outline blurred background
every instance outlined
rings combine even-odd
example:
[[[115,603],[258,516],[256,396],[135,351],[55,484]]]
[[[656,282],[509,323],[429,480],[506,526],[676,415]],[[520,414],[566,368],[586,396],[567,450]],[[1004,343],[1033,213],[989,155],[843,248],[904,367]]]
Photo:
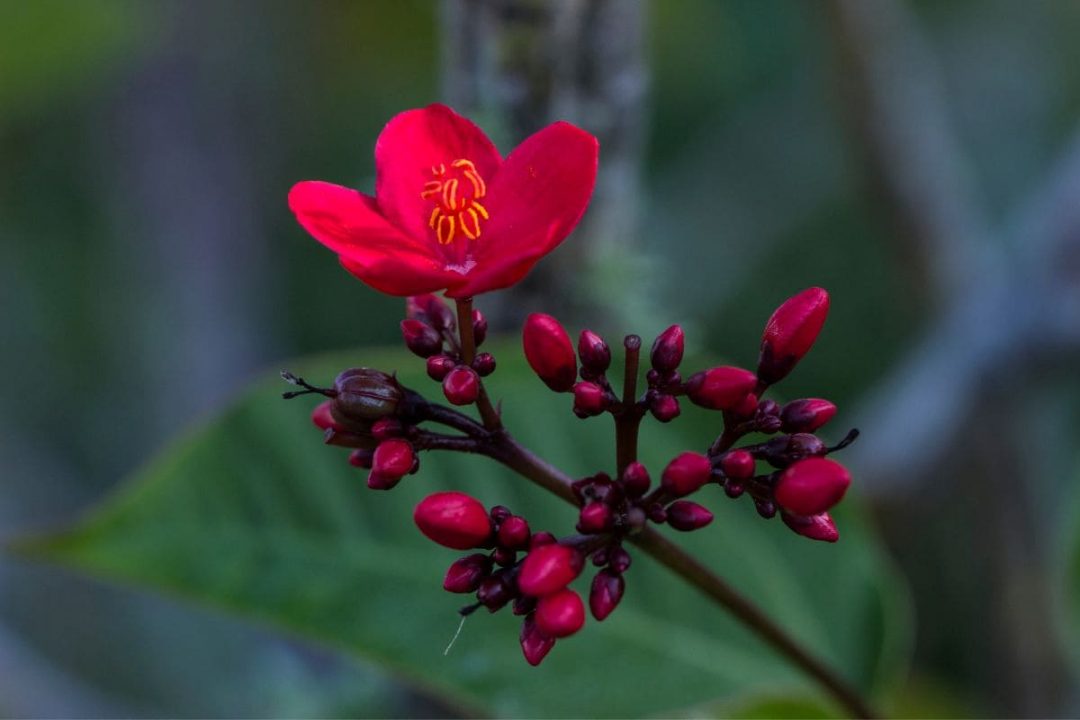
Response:
[[[1080,471],[1077,359],[1080,352],[1080,2],[842,0],[816,3],[773,0],[368,0],[364,2],[0,0],[0,537],[51,527],[75,519],[185,429],[226,405],[255,377],[295,356],[395,341],[401,302],[368,291],[297,227],[284,202],[289,187],[300,179],[323,179],[371,190],[373,139],[394,113],[442,99],[472,117],[507,151],[527,133],[562,117],[600,136],[602,176],[582,229],[519,287],[485,305],[501,330],[538,307],[604,331],[649,334],[681,321],[693,350],[752,366],[763,321],[779,302],[802,287],[821,284],[834,296],[830,321],[814,354],[784,388],[789,397],[826,394],[864,434],[846,458],[911,589],[917,627],[909,683],[941,699],[937,712],[961,715],[1077,715],[1070,586]],[[0,716],[311,716],[362,714],[375,697],[386,714],[443,714],[352,659],[218,614],[27,562],[0,558]]]

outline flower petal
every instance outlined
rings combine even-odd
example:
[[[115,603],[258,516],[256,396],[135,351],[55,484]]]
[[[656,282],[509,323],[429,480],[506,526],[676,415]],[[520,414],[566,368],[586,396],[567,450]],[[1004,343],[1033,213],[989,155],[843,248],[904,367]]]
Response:
[[[403,297],[431,293],[455,286],[462,281],[463,276],[455,272],[449,271],[426,258],[410,253],[397,252],[390,254],[373,254],[360,258],[343,254],[339,256],[340,263],[350,273],[376,290],[391,295]]]
[[[376,169],[376,196],[380,210],[394,224],[415,238],[428,238],[432,232],[428,225],[433,206],[432,201],[421,197],[426,184],[434,179],[432,168],[441,164],[448,166],[460,158],[471,161],[481,177],[488,182],[495,176],[502,162],[499,152],[479,127],[444,105],[434,104],[424,108],[403,112],[391,119],[378,138],[375,151]]]
[[[463,297],[509,286],[520,280],[540,258],[558,246],[575,227],[584,213],[594,189],[598,163],[598,142],[594,136],[566,122],[558,122],[543,129],[528,138],[511,153],[489,186],[487,205],[491,217],[475,246],[476,267],[467,275],[465,284],[453,290],[452,297]]]

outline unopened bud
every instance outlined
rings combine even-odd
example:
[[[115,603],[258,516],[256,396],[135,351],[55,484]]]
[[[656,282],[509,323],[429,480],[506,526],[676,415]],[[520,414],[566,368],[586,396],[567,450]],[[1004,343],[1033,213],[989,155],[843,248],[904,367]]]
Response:
[[[767,500],[755,500],[755,509],[762,518],[766,519],[770,519],[776,515],[777,511],[777,507],[775,503]]]
[[[367,422],[395,414],[403,396],[402,390],[394,377],[380,371],[368,368],[354,368],[342,372],[335,380],[334,386],[335,396],[330,408],[335,420],[346,422]]]
[[[476,401],[479,395],[480,383],[477,374],[472,368],[462,365],[454,368],[444,377],[442,384],[445,397],[452,405],[469,405]]]
[[[495,574],[482,580],[477,591],[477,600],[493,613],[505,606],[514,596],[513,588],[503,574],[504,571],[500,571]]]
[[[692,402],[706,408],[718,410],[731,410],[743,402],[747,395],[753,391],[757,383],[756,375],[746,370],[731,366],[720,366],[694,374],[687,382],[687,393]]]
[[[705,526],[712,522],[714,516],[709,510],[699,504],[690,501],[680,500],[670,504],[667,509],[667,523],[676,530],[685,531],[692,531]]]
[[[558,541],[552,533],[546,531],[542,531],[533,534],[530,539],[529,546],[530,551],[542,546],[555,544]]]
[[[531,550],[522,563],[518,580],[518,585],[522,593],[538,597],[543,596],[564,588],[579,575],[584,564],[584,559],[581,553],[569,546],[558,544],[542,545]]]
[[[499,527],[498,535],[499,544],[509,549],[514,550],[525,549],[529,546],[530,536],[530,530],[528,522],[523,517],[517,516],[512,516],[502,521]]]
[[[659,421],[663,423],[667,423],[679,416],[681,410],[679,402],[675,396],[667,394],[658,394],[650,404],[649,408],[653,416]]]
[[[486,338],[488,327],[488,322],[479,309],[473,308],[471,315],[473,328],[474,342],[475,346],[479,347],[483,343]]]
[[[827,452],[827,448],[822,440],[813,434],[803,433],[797,433],[774,438],[765,443],[760,452],[760,456],[775,467],[783,469],[800,460],[811,457],[822,456]]]
[[[535,621],[534,615],[530,615],[524,620],[520,636],[520,644],[525,658],[531,666],[538,666],[554,646],[556,640],[539,629]]]
[[[738,418],[746,418],[752,416],[757,409],[759,400],[757,396],[752,393],[746,395],[742,401],[731,410]]]
[[[785,405],[780,413],[783,431],[790,433],[811,433],[823,426],[835,415],[837,408],[833,403],[825,399],[813,398],[794,400]]]
[[[538,626],[545,634],[557,638],[567,637],[579,631],[584,624],[585,618],[584,605],[579,595],[572,590],[566,588],[542,597],[538,600],[535,615],[535,619]]]
[[[431,294],[408,297],[406,303],[406,314],[407,318],[419,320],[428,324],[438,330],[454,330],[456,326],[454,311],[438,296]]]
[[[726,453],[721,460],[720,467],[724,474],[729,478],[739,480],[747,479],[753,476],[756,468],[756,463],[752,454],[746,450],[738,449]]]
[[[426,358],[441,352],[443,343],[441,335],[430,325],[417,319],[404,319],[400,324],[402,335],[409,350],[420,357]]]
[[[681,454],[671,461],[663,471],[661,482],[663,488],[671,495],[675,497],[681,497],[691,494],[699,489],[710,480],[712,471],[711,461],[705,456],[697,453],[686,452]]]
[[[584,534],[595,534],[609,530],[613,522],[613,514],[611,508],[603,502],[594,501],[587,504],[581,509],[577,526],[577,530]]]
[[[496,368],[496,361],[494,356],[490,353],[485,352],[477,354],[473,361],[472,366],[481,377],[485,377],[493,373]]]
[[[450,565],[445,576],[443,586],[445,590],[455,593],[471,593],[476,591],[485,577],[492,571],[492,561],[486,554],[476,553],[459,559]]]
[[[573,387],[574,401],[573,407],[575,414],[581,417],[589,417],[598,415],[604,412],[608,405],[608,399],[605,390],[598,384],[585,381],[576,383]]]
[[[416,457],[412,447],[407,441],[395,438],[381,442],[374,452],[372,472],[377,474],[386,479],[393,478],[399,479],[415,469]]]
[[[351,452],[349,456],[348,461],[352,466],[365,469],[371,469],[373,458],[373,449],[356,449]]]
[[[392,438],[400,437],[403,432],[404,428],[400,420],[394,417],[386,417],[378,420],[372,424],[371,431],[372,436],[377,440],[382,441]]]
[[[533,312],[527,319],[523,331],[523,345],[526,358],[531,368],[549,388],[556,392],[566,392],[572,388],[577,374],[576,360],[570,339],[565,329],[553,316]]]
[[[611,349],[601,336],[590,330],[584,330],[579,334],[578,349],[578,354],[583,367],[595,375],[603,374],[609,368],[611,361]]]
[[[396,486],[401,481],[401,476],[384,475],[373,470],[369,474],[367,480],[367,488],[374,490],[389,490]]]
[[[684,333],[680,325],[672,325],[660,334],[655,340],[651,350],[651,361],[653,368],[662,373],[668,373],[674,371],[682,361],[684,350]]]
[[[829,307],[829,295],[823,288],[813,287],[801,292],[785,301],[773,314],[767,323],[763,334],[757,374],[763,382],[772,384],[785,377],[812,347],[825,321]]]
[[[774,491],[776,502],[786,510],[796,515],[811,516],[823,513],[838,503],[843,497],[851,482],[850,474],[843,466],[831,459],[814,457],[799,461],[789,467],[781,474]]]
[[[589,598],[590,610],[596,620],[602,621],[616,608],[623,596],[625,589],[625,582],[621,574],[612,570],[602,570],[593,578]]]
[[[630,555],[623,547],[615,547],[610,554],[609,562],[612,569],[619,574],[625,573],[631,565],[632,560]]]
[[[646,467],[639,462],[635,461],[628,464],[621,477],[624,489],[627,496],[634,498],[643,496],[648,490],[650,485],[650,477]]]
[[[457,366],[457,361],[446,355],[435,355],[428,358],[426,364],[426,370],[429,377],[436,381],[441,382],[452,369]]]
[[[837,542],[839,534],[834,522],[828,513],[823,513],[809,517],[792,515],[788,513],[782,513],[782,518],[785,524],[796,533],[807,538],[827,542]]]
[[[414,521],[423,534],[437,543],[453,549],[464,550],[483,546],[491,536],[491,523],[487,512],[479,501],[463,493],[457,492],[438,492],[424,498],[414,509]]]
[[[344,429],[337,426],[331,413],[331,406],[334,400],[326,400],[315,407],[312,412],[311,417],[313,423],[319,428],[323,430],[332,429]]]

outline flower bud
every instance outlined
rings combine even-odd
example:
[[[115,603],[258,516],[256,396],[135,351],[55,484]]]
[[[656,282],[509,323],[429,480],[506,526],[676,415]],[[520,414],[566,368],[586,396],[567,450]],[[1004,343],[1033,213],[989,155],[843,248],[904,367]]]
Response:
[[[559,544],[550,544],[534,548],[523,560],[518,578],[519,589],[525,594],[540,597],[564,588],[580,574],[584,564],[584,557],[574,548]]]
[[[504,571],[500,571],[495,574],[482,580],[477,590],[477,600],[493,613],[500,609],[513,599],[514,591],[509,582],[503,574]]]
[[[368,429],[362,429],[358,432],[352,432],[331,428],[324,431],[324,443],[329,445],[352,448],[372,450],[377,446],[378,441],[373,437]]]
[[[373,470],[369,474],[367,480],[367,488],[374,490],[389,490],[396,486],[401,481],[401,476],[384,475]]]
[[[387,478],[400,478],[413,471],[416,461],[416,456],[411,445],[407,441],[395,438],[381,442],[376,449],[373,457],[372,472]]]
[[[622,547],[620,546],[613,549],[610,555],[609,562],[612,569],[617,573],[621,574],[626,572],[629,568],[632,562],[630,554]]]
[[[613,523],[613,514],[611,508],[603,502],[594,501],[587,504],[581,509],[577,526],[577,530],[584,534],[595,534],[609,530]]]
[[[492,571],[492,561],[486,554],[478,553],[460,558],[450,565],[445,576],[443,586],[445,590],[455,593],[471,593],[476,591],[485,577]]]
[[[757,409],[759,400],[757,396],[752,393],[748,393],[732,410],[733,414],[740,418],[747,418],[753,415]]]
[[[680,325],[672,325],[660,334],[655,340],[651,350],[651,363],[654,369],[662,373],[667,373],[675,370],[682,361],[684,350],[684,333]]]
[[[578,417],[589,417],[601,414],[608,407],[608,401],[605,390],[596,383],[583,381],[576,383],[573,387],[574,401],[573,410]]]
[[[826,458],[815,457],[802,460],[792,465],[781,474],[774,491],[776,502],[786,510],[796,515],[811,516],[823,513],[838,503],[844,495],[851,481],[850,474],[842,465]]]
[[[494,356],[490,353],[484,352],[476,355],[473,361],[472,366],[479,376],[484,377],[488,376],[493,373],[496,368],[496,361]]]
[[[479,309],[473,308],[471,315],[473,329],[474,343],[476,347],[480,346],[486,338],[488,327],[488,322]]]
[[[512,611],[514,615],[521,616],[528,615],[534,611],[536,606],[536,598],[530,596],[518,595],[513,602]]]
[[[590,611],[596,620],[603,621],[617,607],[625,591],[625,582],[622,575],[612,570],[604,570],[597,573],[592,582],[589,598]]]
[[[720,467],[724,474],[729,478],[738,480],[747,479],[753,476],[756,468],[756,463],[752,453],[742,449],[738,449],[726,453],[721,460]]]
[[[678,400],[675,396],[667,394],[658,394],[650,404],[650,410],[653,416],[659,421],[663,423],[667,423],[679,416],[681,409]]]
[[[527,317],[523,333],[523,345],[526,358],[531,368],[550,389],[556,392],[566,392],[572,388],[577,374],[576,360],[570,339],[565,329],[554,317],[545,314],[534,313]]]
[[[401,421],[394,417],[386,417],[378,420],[373,423],[371,429],[371,433],[374,438],[381,442],[393,438],[400,437],[404,429]]]
[[[374,454],[372,449],[356,449],[351,452],[349,456],[348,461],[352,466],[365,469],[371,469]]]
[[[776,515],[777,511],[777,507],[774,502],[766,500],[754,500],[755,509],[762,518],[766,519],[770,519]]]
[[[767,323],[763,334],[757,374],[764,383],[772,384],[784,378],[810,349],[814,343],[825,321],[829,307],[829,295],[823,288],[813,287],[801,292],[785,301],[773,314]]]
[[[507,506],[497,505],[490,508],[489,515],[494,522],[498,524],[510,518],[513,514]]]
[[[771,439],[762,447],[761,456],[774,467],[785,468],[794,463],[805,458],[824,455],[828,450],[822,440],[814,435],[806,433],[794,433],[796,434],[782,436]]]
[[[445,397],[452,405],[467,405],[476,401],[479,395],[480,386],[478,376],[472,368],[462,365],[454,368],[444,377],[442,384]]]
[[[680,500],[669,505],[667,509],[667,523],[676,530],[683,531],[692,531],[705,526],[712,522],[714,516],[709,510],[699,504],[689,501]]]
[[[839,534],[834,522],[828,512],[812,516],[800,516],[782,513],[781,517],[786,525],[797,534],[810,539],[828,542],[837,542]]]
[[[582,365],[591,372],[597,375],[603,374],[610,367],[611,359],[611,352],[609,347],[602,337],[590,330],[584,330],[579,334],[578,353]]]
[[[315,407],[312,412],[311,417],[313,423],[319,428],[323,430],[332,429],[345,429],[336,425],[331,413],[331,406],[334,400],[326,400]]]
[[[483,546],[491,536],[491,523],[486,510],[480,502],[465,494],[458,492],[438,492],[425,497],[414,509],[414,521],[423,534],[438,544],[454,549],[464,550]]]
[[[330,408],[335,420],[347,422],[370,421],[395,414],[403,396],[402,390],[394,377],[380,371],[368,368],[353,368],[345,371],[338,375],[334,384],[335,397]]]
[[[756,375],[746,370],[730,366],[720,366],[696,373],[687,380],[687,396],[696,404],[706,408],[718,410],[731,410],[743,402],[747,395],[753,391],[757,383]]]
[[[552,533],[545,531],[534,533],[530,539],[529,546],[530,551],[542,546],[556,544],[557,540]]]
[[[824,399],[811,398],[792,401],[784,406],[780,413],[782,424],[782,431],[790,433],[812,433],[824,425],[835,415],[837,408],[833,403]]]
[[[682,497],[693,493],[710,480],[712,471],[711,462],[706,456],[691,452],[684,452],[671,461],[664,470],[662,475],[661,484],[664,490],[675,497]]]
[[[648,491],[650,484],[650,477],[646,467],[639,462],[635,461],[629,464],[623,472],[622,479],[624,490],[627,496],[635,498],[643,496]]]
[[[441,352],[443,343],[441,335],[430,325],[417,319],[406,319],[400,322],[401,331],[406,345],[410,351],[422,358],[426,358]]]
[[[497,535],[499,544],[509,549],[514,550],[525,549],[529,546],[530,536],[530,529],[527,521],[523,517],[517,516],[511,516],[501,523]]]
[[[516,562],[516,552],[510,549],[503,547],[497,547],[494,551],[492,557],[495,563],[504,568],[512,567]]]
[[[541,631],[554,638],[561,638],[569,636],[581,629],[585,621],[585,614],[584,605],[580,597],[575,591],[568,589],[563,589],[542,597],[538,600],[534,617],[537,625]]]
[[[452,369],[457,366],[457,361],[446,355],[439,354],[428,358],[426,364],[426,370],[429,377],[440,383]]]
[[[520,642],[524,657],[531,666],[538,666],[554,646],[556,640],[544,633],[536,624],[534,615],[530,615],[524,620],[520,636]]]
[[[406,314],[407,318],[425,322],[438,330],[454,330],[456,326],[454,311],[438,296],[431,294],[408,297],[406,303]]]

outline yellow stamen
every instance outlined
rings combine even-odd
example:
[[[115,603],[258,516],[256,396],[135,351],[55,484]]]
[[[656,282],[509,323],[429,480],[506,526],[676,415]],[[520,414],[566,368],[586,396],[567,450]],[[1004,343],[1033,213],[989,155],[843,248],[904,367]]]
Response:
[[[453,241],[456,227],[456,217],[449,215],[444,215],[439,218],[437,229],[437,239],[440,244],[448,244]]]

